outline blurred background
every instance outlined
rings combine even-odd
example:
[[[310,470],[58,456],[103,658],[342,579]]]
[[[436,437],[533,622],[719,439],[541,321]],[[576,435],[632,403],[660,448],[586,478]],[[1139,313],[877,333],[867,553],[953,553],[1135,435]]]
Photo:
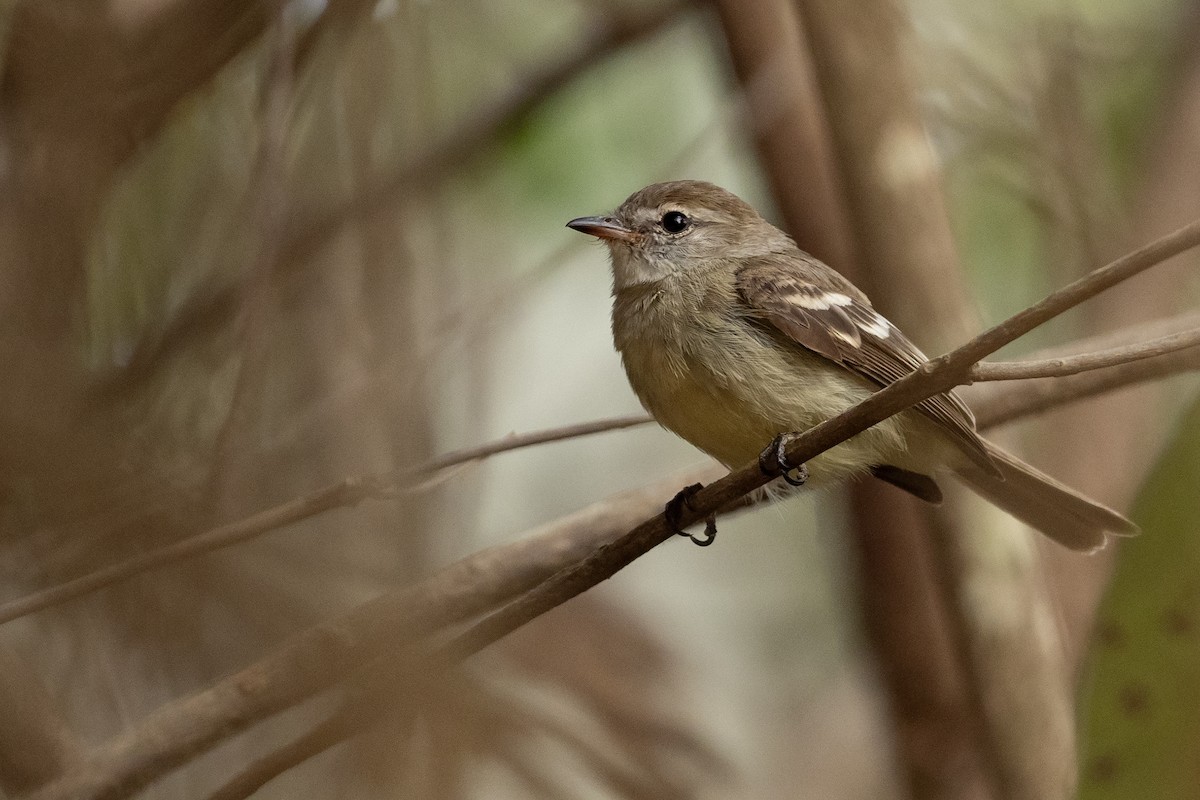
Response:
[[[436,456],[524,432],[640,412],[610,343],[607,252],[564,222],[611,209],[643,184],[686,176],[726,185],[859,285],[929,353],[941,352],[1085,272],[1200,215],[1200,5],[1190,1],[864,0],[427,2],[423,0],[0,0],[0,605],[0,796],[16,797],[51,783],[158,709],[274,652],[291,635],[612,495],[704,463],[698,451],[651,425],[504,453],[430,474],[419,469]],[[1146,535],[1089,558],[1058,549],[963,496],[926,509],[889,488],[859,484],[722,519],[716,546],[701,550],[680,538],[454,669],[414,670],[398,685],[356,687],[355,674],[176,768],[144,778],[155,797],[661,798],[1199,798],[1200,419],[1190,376],[1200,359],[1189,351],[1138,386],[1049,409],[1020,405],[1069,384],[1049,379],[970,387],[983,426],[1045,470],[1136,517]],[[1187,254],[1057,320],[1001,354],[1008,358],[1110,331],[1109,345],[1195,326],[1196,258]],[[23,613],[11,603],[352,477],[407,475],[387,498],[325,505],[294,524]],[[365,691],[383,712],[353,717],[319,746],[262,765]]]

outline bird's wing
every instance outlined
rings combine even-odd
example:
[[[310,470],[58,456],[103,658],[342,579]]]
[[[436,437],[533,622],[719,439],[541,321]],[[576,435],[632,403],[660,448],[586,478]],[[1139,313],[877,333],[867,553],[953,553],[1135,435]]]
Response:
[[[903,333],[872,308],[866,296],[841,275],[804,255],[789,254],[763,257],[747,262],[736,271],[736,287],[754,317],[765,321],[794,342],[881,386],[888,386],[929,360]],[[991,473],[996,469],[976,432],[973,414],[952,391],[925,400],[915,407],[948,431],[967,455]]]

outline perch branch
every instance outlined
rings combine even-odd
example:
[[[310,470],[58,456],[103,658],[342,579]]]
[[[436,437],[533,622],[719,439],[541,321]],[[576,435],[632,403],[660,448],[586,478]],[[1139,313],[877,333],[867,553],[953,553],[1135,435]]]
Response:
[[[324,689],[388,649],[490,609],[532,588],[566,564],[574,563],[635,524],[660,510],[681,484],[709,480],[723,473],[714,463],[606,499],[531,532],[526,538],[479,552],[448,567],[416,585],[385,594],[337,618],[315,626],[292,637],[270,655],[192,695],[166,703],[129,730],[91,753],[82,763],[33,796],[41,798],[123,798],[245,728]]]
[[[0,604],[0,624],[68,601],[157,568],[226,548],[331,510],[353,506],[368,499],[379,498],[404,489],[438,471],[518,449],[647,424],[654,420],[644,415],[632,415],[513,435],[493,442],[445,454],[400,476],[388,474],[349,477],[299,498],[46,589]],[[972,371],[972,380],[983,382],[1028,378],[1032,380],[1001,387],[984,387],[980,398],[971,404],[981,430],[1134,384],[1200,369],[1199,331],[1193,329],[1171,333],[1140,344],[1111,347],[1089,353],[1063,355],[1018,362],[979,363]],[[1110,343],[1115,337],[1128,338],[1135,332],[1156,333],[1165,328],[1193,326],[1198,318],[1193,313],[1070,344],[1072,349]],[[1044,380],[1047,369],[1062,377],[1056,380]]]
[[[468,656],[610,576],[676,533],[674,527],[661,512],[611,542],[617,513],[603,518],[610,526],[599,536],[586,511],[574,516],[575,525],[584,522],[578,538],[570,539],[550,533],[521,543],[524,551],[515,558],[509,546],[488,552],[504,552],[503,561],[470,558],[417,585],[373,600],[336,619],[300,633],[268,657],[198,693],[165,704],[128,731],[94,750],[85,761],[33,795],[38,800],[85,797],[104,800],[126,796],[248,726],[326,687],[390,647],[487,610],[528,588],[523,595],[452,639],[440,652],[450,658]],[[884,419],[968,379],[973,364],[1065,310],[1150,267],[1200,243],[1199,220],[1081,278],[947,354],[933,360],[841,414],[799,435],[785,450],[791,463],[802,463]],[[679,510],[678,525],[691,525],[728,506],[771,480],[753,463],[701,488]],[[679,482],[673,481],[640,491],[643,505],[636,509],[628,496],[620,507],[625,523],[643,518],[648,506],[662,501]],[[547,568],[560,567],[543,581]]]
[[[1200,243],[1200,220],[1187,226],[1086,275],[981,334],[947,354],[934,359],[842,413],[801,434],[785,449],[788,462],[795,464],[805,462],[875,424],[934,395],[968,381],[972,365],[1059,314],[1141,272]],[[481,649],[533,619],[609,577],[675,533],[665,514],[659,514],[611,544],[606,544],[578,564],[566,567],[530,592],[497,611],[454,639],[447,647],[448,656],[465,657]],[[681,527],[697,523],[771,480],[752,463],[697,491],[680,510],[678,522]]]
[[[262,512],[134,557],[61,584],[0,604],[0,624],[71,600],[149,571],[231,546],[334,509],[345,508],[399,491],[438,471],[513,450],[646,424],[654,421],[646,415],[632,415],[509,436],[493,442],[445,454],[400,476],[385,474],[350,477]],[[1009,386],[985,387],[979,399],[971,404],[981,430],[1134,384],[1200,369],[1199,331],[1192,329],[1168,334],[1140,344],[1111,347],[1099,351],[1018,362],[981,363],[972,368],[973,381],[1032,379]],[[1129,338],[1134,331],[1157,332],[1165,328],[1195,325],[1196,314],[1187,314],[1070,345],[1074,349],[1112,341],[1114,337]],[[1047,370],[1061,378],[1046,381]]]

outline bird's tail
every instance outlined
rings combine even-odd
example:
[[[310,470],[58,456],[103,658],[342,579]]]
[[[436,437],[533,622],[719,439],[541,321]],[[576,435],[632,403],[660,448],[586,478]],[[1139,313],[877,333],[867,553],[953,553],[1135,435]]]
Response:
[[[1082,495],[989,442],[985,442],[989,454],[999,469],[999,476],[988,473],[974,463],[958,468],[958,475],[975,491],[1012,515],[1070,549],[1081,551],[1093,551],[1104,547],[1107,534],[1126,536],[1138,534],[1137,526],[1121,514]]]

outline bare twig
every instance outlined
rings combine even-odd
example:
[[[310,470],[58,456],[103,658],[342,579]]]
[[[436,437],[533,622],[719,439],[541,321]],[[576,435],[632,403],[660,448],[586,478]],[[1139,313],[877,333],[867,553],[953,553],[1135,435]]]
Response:
[[[98,749],[84,763],[35,795],[42,798],[113,798],[126,795],[203,752],[247,726],[320,691],[387,650],[429,632],[490,609],[534,587],[564,565],[576,562],[660,509],[681,484],[715,478],[723,471],[714,464],[613,496],[532,532],[527,538],[476,553],[416,585],[384,595],[336,619],[318,625],[291,638],[269,656],[191,696],[166,703],[131,730]]]
[[[437,458],[419,468],[419,472],[432,472],[465,463],[484,459],[492,455],[541,444],[577,438],[594,434],[643,425],[654,421],[649,417],[643,414],[595,421],[511,436],[488,444],[456,451]]]
[[[1079,355],[1013,362],[981,362],[971,369],[972,381],[997,381],[1070,376],[1084,372],[1113,367],[1163,356],[1197,347],[1200,343],[1200,328],[1161,337],[1150,341],[1131,344]]]
[[[1115,285],[1200,243],[1200,221],[1196,221],[1069,284],[949,353],[935,359],[844,412],[799,435],[785,450],[790,463],[803,463],[865,429],[925,399],[967,381],[973,364],[1061,313]],[[664,514],[659,514],[610,544],[605,545],[578,564],[564,568],[536,588],[455,638],[447,647],[447,654],[464,658],[612,575],[676,533]],[[682,507],[677,521],[682,527],[697,523],[772,480],[754,463],[741,468],[693,493]]]
[[[354,506],[368,499],[382,498],[406,490],[436,472],[517,449],[645,424],[653,420],[642,415],[616,418],[515,435],[490,443],[446,454],[401,475],[393,473],[349,477],[303,496],[237,521],[226,524],[155,550],[149,551],[74,579],[0,605],[0,624],[79,597],[149,571],[234,545],[330,510]]]
[[[139,574],[234,545],[319,514],[410,489],[416,482],[442,470],[513,450],[651,423],[652,417],[633,415],[514,435],[482,445],[445,454],[400,476],[389,474],[350,477],[247,518],[232,522],[55,586],[0,604],[0,624],[91,593]],[[1149,342],[1101,351],[1013,363],[1005,380],[1039,377],[1044,366],[1063,364],[1073,374],[1081,364],[1092,372],[1072,376],[1070,380],[1033,380],[1006,387],[989,387],[973,406],[981,430],[1133,384],[1200,369],[1200,349],[1195,348],[1196,330],[1166,335]],[[1149,332],[1195,322],[1195,314],[1186,315],[1095,338],[1094,344],[1128,338],[1135,332]],[[984,363],[971,370],[974,381],[1001,380],[977,374],[1008,363]],[[1093,345],[1093,340],[1069,344],[1071,350]]]
[[[978,383],[963,389],[962,393],[975,413],[978,426],[983,429],[1000,425],[1142,382],[1200,369],[1200,351],[1185,350],[1171,354],[1057,379],[1033,379],[1024,381]],[[1188,312],[1101,333],[1034,352],[1028,358],[1037,360],[1069,357],[1120,346],[1133,342],[1157,338],[1200,327],[1200,312]]]
[[[1126,387],[1182,373],[1200,370],[1200,348],[1191,348],[1151,358],[1126,363],[1121,365],[1054,379],[1038,379],[1021,382],[982,384],[987,392],[978,404],[977,423],[980,428],[989,428]]]
[[[39,800],[84,797],[100,800],[119,797],[146,784],[219,743],[223,738],[326,687],[351,670],[397,644],[491,608],[528,588],[525,594],[450,641],[441,653],[451,658],[466,657],[610,576],[676,533],[675,527],[661,512],[612,542],[613,531],[655,509],[679,482],[677,478],[621,497],[616,503],[588,509],[536,538],[496,549],[454,565],[428,581],[360,606],[345,616],[298,634],[273,654],[205,690],[159,707],[131,730],[93,752],[89,759],[34,795]],[[973,364],[1047,320],[1111,286],[1200,243],[1199,220],[1084,277],[880,391],[841,414],[801,434],[786,450],[793,463],[802,463],[872,425],[966,379]],[[771,480],[753,463],[701,488],[679,510],[678,525],[691,525],[732,504]],[[562,535],[563,526],[578,531],[577,538]]]
[[[238,772],[209,796],[208,800],[242,800],[251,796],[276,777],[345,740],[361,729],[360,721],[345,708],[335,712],[299,737],[263,757],[256,760]]]
[[[288,502],[57,585],[0,604],[0,624],[82,596],[146,572],[228,547],[323,513],[407,490],[436,472],[513,450],[652,423],[654,419],[645,415],[632,415],[513,435],[490,443],[447,453],[399,476],[392,473],[350,477]],[[1149,342],[1094,353],[1074,354],[1014,363],[1014,372],[1008,379],[1037,377],[1018,373],[1026,365],[1052,364],[1087,365],[1092,372],[1073,376],[1070,380],[1033,380],[1008,386],[985,387],[979,399],[972,403],[980,429],[986,429],[1133,384],[1200,369],[1200,350],[1188,345],[1187,349],[1168,348],[1154,353],[1166,343],[1184,341],[1198,333],[1191,331],[1169,334]],[[1135,333],[1149,333],[1195,323],[1196,314],[1185,315],[1067,345],[1072,350],[1131,337]],[[974,370],[1001,365],[984,362]],[[998,379],[976,377],[973,369],[973,380],[989,381]],[[1129,361],[1120,353],[1139,356]]]
[[[246,518],[145,553],[55,586],[0,605],[0,624],[25,615],[81,596],[145,572],[235,544],[289,524],[314,516],[330,509],[352,506],[382,491],[376,477],[369,476],[348,478],[304,496]]]

